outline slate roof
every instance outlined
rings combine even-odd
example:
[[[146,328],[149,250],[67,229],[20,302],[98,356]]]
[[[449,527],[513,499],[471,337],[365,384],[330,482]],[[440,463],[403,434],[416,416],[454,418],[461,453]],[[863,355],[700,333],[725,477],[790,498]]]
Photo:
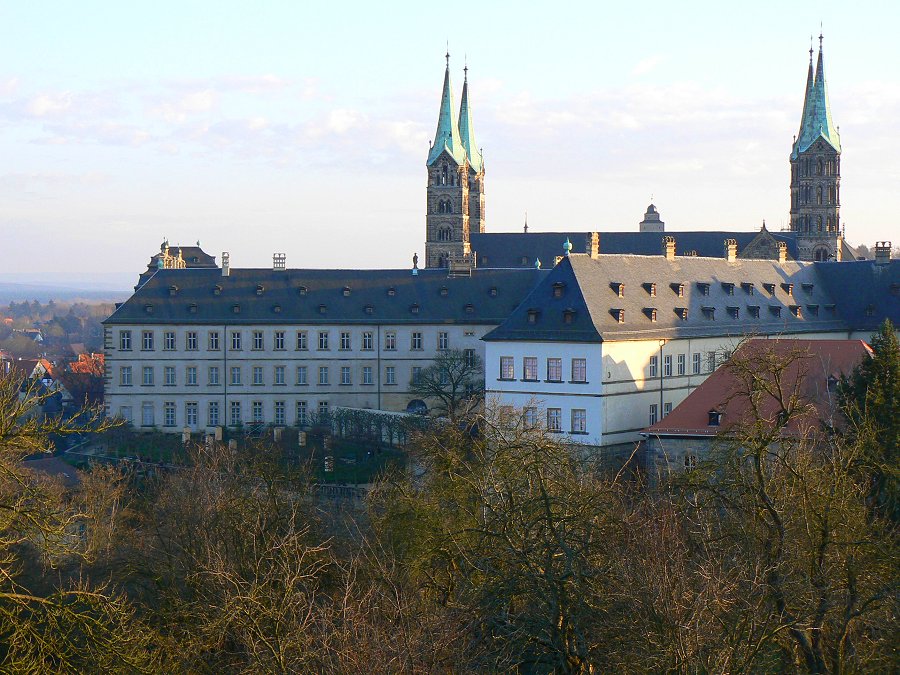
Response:
[[[876,331],[887,317],[895,326],[900,326],[900,260],[894,260],[880,265],[871,260],[847,262],[830,262],[816,263],[826,287],[839,307],[843,317],[854,330],[867,330]]]
[[[544,267],[551,267],[556,257],[563,254],[563,244],[568,237],[573,246],[572,253],[589,253],[586,243],[592,232],[560,232],[470,233],[470,247],[476,254],[476,264],[481,267],[532,267],[538,257]],[[690,251],[696,251],[699,257],[723,257],[725,239],[736,239],[739,255],[761,232],[757,230],[745,232],[724,231],[638,232],[599,232],[599,253],[604,254],[628,254],[650,256],[659,256],[663,249],[663,237],[670,236],[675,238],[677,255],[683,255]],[[775,239],[786,243],[789,257],[794,259],[798,257],[796,232],[769,232]]]
[[[833,391],[829,391],[828,380],[836,381],[849,374],[863,359],[871,355],[871,350],[863,340],[763,340],[749,340],[739,347],[731,359],[759,360],[766,362],[779,357],[791,359],[791,363],[782,373],[781,388],[786,392],[796,391],[803,400],[815,406],[815,413],[794,418],[782,431],[783,436],[802,436],[811,425],[818,428],[820,420],[831,418],[835,402]],[[748,396],[739,394],[746,387],[727,363],[714,372],[668,415],[643,432],[655,436],[713,437],[727,432],[738,424],[752,422]],[[774,398],[760,391],[757,403],[762,417],[776,423],[780,405]],[[710,411],[722,412],[718,425],[710,425]]]
[[[415,277],[409,269],[402,270],[232,269],[226,278],[219,269],[160,269],[106,320],[104,324],[217,324],[240,325],[265,324],[377,324],[500,324],[539,281],[550,273],[545,270],[474,270],[471,276],[449,277],[444,269],[424,269]]]
[[[512,340],[537,341],[595,342],[613,339],[618,340],[728,335],[784,334],[847,329],[847,324],[821,277],[819,264],[740,259],[730,262],[723,258],[679,257],[668,261],[664,256],[602,255],[594,258],[584,255],[571,255],[560,262],[540,285],[536,287],[506,321],[482,338],[489,341]],[[561,284],[558,298],[554,292],[554,284]],[[678,297],[679,284],[683,284],[684,297]],[[622,298],[618,294],[618,284],[624,284]],[[624,310],[624,323],[618,320],[620,310]],[[651,296],[651,284],[655,284],[655,296]],[[758,317],[753,316],[753,307],[758,308]],[[785,284],[793,284],[789,295]],[[708,296],[701,285],[708,284]]]

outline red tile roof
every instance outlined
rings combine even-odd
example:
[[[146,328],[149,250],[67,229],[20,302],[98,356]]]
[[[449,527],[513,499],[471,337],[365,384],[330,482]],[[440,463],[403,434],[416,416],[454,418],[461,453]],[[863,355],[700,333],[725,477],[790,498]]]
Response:
[[[834,410],[833,382],[843,375],[849,375],[861,360],[872,355],[870,347],[863,340],[828,340],[752,339],[742,344],[729,361],[714,372],[668,415],[644,431],[653,436],[690,436],[713,437],[753,418],[750,397],[746,394],[747,388],[734,364],[761,364],[755,374],[768,376],[756,402],[760,417],[775,424],[781,407],[776,398],[777,392],[796,392],[802,402],[813,405],[808,413],[794,418],[781,433],[785,435],[800,435],[813,424],[818,425],[819,419],[828,419]],[[766,368],[766,364],[787,358],[791,361],[780,373],[779,383]],[[710,425],[711,412],[721,413],[720,425]],[[833,385],[829,392],[829,379]]]

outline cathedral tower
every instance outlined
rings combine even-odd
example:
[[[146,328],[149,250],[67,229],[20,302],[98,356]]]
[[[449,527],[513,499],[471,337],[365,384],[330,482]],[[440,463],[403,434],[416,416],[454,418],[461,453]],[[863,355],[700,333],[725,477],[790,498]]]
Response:
[[[819,35],[820,46],[815,73],[813,69],[813,51],[811,47],[805,97],[799,133],[795,139],[790,157],[791,171],[791,203],[790,218],[791,230],[797,233],[798,254],[800,260],[840,260],[843,241],[840,225],[840,137],[832,120],[823,63],[822,35]]]
[[[449,53],[447,59],[438,121],[434,141],[431,146],[426,163],[428,177],[427,182],[425,267],[447,267],[452,260],[461,260],[471,254],[469,234],[472,226],[479,232],[484,231],[484,171],[481,153],[477,148],[468,97],[467,76],[464,84],[459,119],[455,113],[449,70]]]

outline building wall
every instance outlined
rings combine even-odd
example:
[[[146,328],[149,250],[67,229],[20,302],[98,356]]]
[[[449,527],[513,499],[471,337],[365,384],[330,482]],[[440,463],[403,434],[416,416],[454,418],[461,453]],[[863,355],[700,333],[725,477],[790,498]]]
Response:
[[[109,415],[125,415],[129,410],[134,427],[141,427],[143,404],[151,403],[154,415],[152,426],[178,431],[186,425],[187,403],[197,403],[198,415],[197,430],[212,428],[207,418],[210,401],[219,401],[220,426],[228,426],[231,401],[240,401],[243,424],[250,424],[254,401],[263,403],[263,424],[275,423],[275,402],[285,402],[286,424],[297,424],[297,401],[306,401],[308,413],[314,413],[323,401],[331,408],[338,406],[403,411],[414,396],[408,393],[413,367],[428,367],[438,352],[440,332],[447,333],[449,349],[471,349],[483,357],[484,345],[479,338],[494,326],[453,325],[349,326],[336,324],[325,326],[130,325],[115,325],[106,328],[106,406]],[[121,331],[131,330],[132,350],[120,350]],[[175,424],[165,425],[165,403],[175,404]],[[153,333],[153,350],[142,350],[142,334],[145,330]],[[208,350],[209,332],[219,332],[219,350]],[[275,350],[275,332],[285,332],[285,350]],[[197,332],[198,350],[187,350],[188,332]],[[142,384],[144,366],[153,368],[153,385]],[[166,332],[175,333],[175,350],[164,349]],[[241,350],[231,349],[231,332],[241,333]],[[363,332],[373,333],[373,349],[363,350]],[[297,350],[297,333],[306,331],[307,349]],[[219,385],[209,384],[209,367],[218,367]],[[263,349],[253,349],[254,330],[263,334]],[[197,368],[197,385],[187,384],[188,367]],[[231,368],[240,367],[241,385],[231,384]],[[285,384],[275,384],[275,367],[284,367]],[[412,349],[413,333],[422,333],[422,350]],[[165,367],[174,367],[175,384],[165,383]],[[131,367],[131,385],[122,384],[122,368]],[[306,367],[306,384],[297,384],[297,367]],[[328,334],[328,349],[318,349],[319,332]],[[341,332],[350,333],[350,349],[341,349]],[[328,368],[328,384],[319,384],[319,367]],[[372,368],[372,384],[363,384],[365,367]],[[262,368],[262,384],[254,384],[254,368]],[[349,368],[350,384],[342,384],[342,368]],[[389,333],[395,334],[395,350],[388,349]],[[388,382],[388,368],[394,368],[394,383]]]

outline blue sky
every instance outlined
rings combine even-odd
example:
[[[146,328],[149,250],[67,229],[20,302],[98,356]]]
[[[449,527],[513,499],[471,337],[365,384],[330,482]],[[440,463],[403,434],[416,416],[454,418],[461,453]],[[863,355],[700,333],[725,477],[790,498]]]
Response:
[[[270,266],[272,252],[285,251],[291,267],[387,267],[408,265],[413,252],[423,250],[425,159],[436,120],[447,40],[458,104],[464,57],[468,60],[476,133],[486,159],[487,229],[494,231],[518,230],[527,209],[531,229],[635,229],[652,194],[670,230],[780,227],[787,221],[790,143],[799,123],[810,35],[824,25],[826,66],[833,114],[842,134],[842,215],[852,244],[900,238],[891,210],[900,177],[900,89],[895,32],[900,14],[897,3],[764,2],[750,3],[470,3],[415,3],[183,2],[0,2],[0,228],[0,280],[72,280],[129,287],[165,235],[174,243],[200,242],[213,255],[229,250],[235,267]]]

